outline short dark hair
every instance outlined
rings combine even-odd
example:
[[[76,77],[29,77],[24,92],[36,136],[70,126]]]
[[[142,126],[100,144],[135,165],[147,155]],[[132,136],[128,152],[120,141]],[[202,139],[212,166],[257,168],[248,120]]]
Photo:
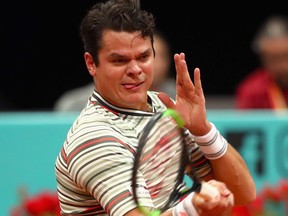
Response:
[[[99,2],[92,6],[88,11],[86,15],[82,20],[80,27],[80,32],[85,52],[90,52],[97,67],[99,63],[98,55],[100,48],[101,50],[103,33],[108,30],[120,32],[122,31],[131,33],[139,31],[142,38],[150,37],[153,46],[153,36],[155,29],[155,20],[153,14],[141,9],[140,4],[140,0],[109,0],[105,2]],[[154,46],[153,49],[154,52]]]

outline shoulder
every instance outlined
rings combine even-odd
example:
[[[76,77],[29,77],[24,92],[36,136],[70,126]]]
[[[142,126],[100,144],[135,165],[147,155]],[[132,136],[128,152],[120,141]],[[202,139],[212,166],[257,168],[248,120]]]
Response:
[[[265,90],[265,86],[266,86],[270,83],[271,79],[268,73],[265,69],[257,69],[250,74],[245,77],[239,84],[237,87],[237,91],[243,91],[256,92]]]
[[[240,85],[257,84],[258,84],[262,83],[263,86],[263,81],[265,83],[269,81],[270,80],[268,72],[264,69],[260,69],[262,68],[254,70],[252,73],[251,73],[246,76],[240,83]]]
[[[67,150],[68,148],[70,153],[81,146],[93,147],[94,151],[98,150],[101,151],[105,151],[102,149],[116,149],[119,151],[124,147],[133,153],[129,139],[125,139],[127,134],[131,138],[136,136],[136,134],[132,127],[120,118],[113,114],[113,113],[100,108],[98,111],[90,112],[82,112],[79,116],[74,122],[68,133],[67,138]],[[82,150],[85,151],[85,149]]]

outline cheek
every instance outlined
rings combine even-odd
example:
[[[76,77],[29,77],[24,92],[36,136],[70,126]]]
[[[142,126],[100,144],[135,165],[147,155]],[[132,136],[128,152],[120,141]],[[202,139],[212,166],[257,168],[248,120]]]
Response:
[[[154,75],[153,74],[153,71],[155,71],[155,62],[149,62],[149,63],[142,66],[142,71],[146,74],[150,76]]]
[[[115,81],[120,80],[124,73],[125,73],[123,68],[117,67],[113,67],[108,68],[105,68],[105,70],[102,70],[101,73],[102,73],[101,75],[104,80],[106,80],[107,84],[113,82],[117,82]],[[110,82],[107,82],[108,81]]]
[[[146,80],[148,80],[152,82],[152,81],[156,74],[155,73],[154,67],[151,66],[151,67],[146,70],[145,72],[146,76]]]
[[[153,82],[153,80],[157,79],[155,76],[154,72],[151,72],[149,76],[147,76],[146,81],[148,88],[148,90],[151,86]]]
[[[121,79],[117,73],[108,73],[105,71],[101,71],[101,73],[98,73],[96,77],[95,78],[97,85],[98,90],[102,89],[100,90],[102,91],[104,89],[113,89],[117,86],[116,83],[119,83],[119,79]]]

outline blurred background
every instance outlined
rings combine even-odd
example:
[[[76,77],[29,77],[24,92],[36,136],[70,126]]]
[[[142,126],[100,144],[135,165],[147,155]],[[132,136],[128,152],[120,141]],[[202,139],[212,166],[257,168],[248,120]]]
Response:
[[[86,11],[95,1],[88,0],[82,1],[15,1],[2,0],[0,4],[1,16],[1,45],[0,86],[1,110],[51,110],[55,102],[63,92],[89,83],[91,79],[84,65],[82,46],[79,35],[79,24]],[[164,1],[142,0],[142,7],[156,14],[156,20],[158,28],[165,33],[171,44],[172,52],[185,52],[191,73],[194,67],[201,67],[203,87],[207,96],[233,96],[235,89],[235,85],[259,63],[251,48],[251,43],[257,27],[269,15],[287,13],[286,7],[275,2],[265,5],[261,3],[261,9],[251,9],[249,5],[231,3],[222,8],[208,12],[207,3],[200,4],[190,1],[180,0],[176,2],[170,1]],[[171,76],[175,76],[175,71],[171,71]]]
[[[90,83],[91,79],[84,64],[82,45],[79,35],[80,22],[86,11],[97,1],[38,1],[0,0],[0,44],[1,49],[0,80],[0,153],[0,201],[0,215],[9,215],[13,207],[20,206],[25,198],[46,190],[56,192],[56,184],[54,176],[54,162],[65,138],[68,129],[79,112],[52,112],[55,102],[64,92]],[[185,51],[191,73],[195,67],[200,67],[203,87],[206,94],[209,118],[221,132],[239,151],[247,163],[255,181],[259,193],[271,185],[268,194],[272,200],[276,197],[281,205],[272,208],[282,212],[272,215],[288,215],[287,204],[288,182],[284,191],[286,195],[284,208],[277,185],[288,178],[288,115],[286,111],[279,113],[266,110],[257,110],[244,112],[233,110],[235,89],[238,83],[260,63],[251,46],[253,38],[260,24],[270,15],[288,15],[287,7],[275,1],[260,5],[252,9],[249,3],[231,3],[213,11],[213,5],[208,6],[206,2],[199,3],[184,0],[168,1],[142,0],[142,7],[154,13],[158,29],[164,33],[170,42],[172,53]],[[170,76],[175,78],[175,70],[172,70]]]

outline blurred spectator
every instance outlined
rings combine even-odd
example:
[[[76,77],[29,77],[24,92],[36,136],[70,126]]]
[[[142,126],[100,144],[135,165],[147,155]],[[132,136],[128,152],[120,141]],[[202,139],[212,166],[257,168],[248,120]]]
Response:
[[[176,83],[175,79],[171,77],[171,63],[173,59],[171,52],[170,44],[165,36],[162,32],[158,31],[154,34],[154,47],[156,51],[155,61],[154,66],[155,68],[154,79],[150,90],[155,91],[160,91],[164,92],[174,99],[176,95]],[[90,94],[92,94],[94,86],[93,82],[89,83],[89,84],[70,90],[66,92],[62,95],[60,97],[56,102],[54,106],[54,111],[81,111],[85,106],[88,101]]]
[[[261,65],[253,71],[239,83],[239,85],[236,89],[235,105],[237,109],[265,109],[282,110],[287,108],[288,98],[288,17],[278,16],[270,16],[260,27],[253,43],[253,49],[259,57]]]
[[[81,111],[85,106],[88,101],[89,96],[92,94],[94,87],[94,83],[92,82],[84,86],[81,86],[71,90],[69,90],[62,95],[60,97],[56,102],[54,106],[54,110],[57,111]]]
[[[154,47],[156,51],[155,61],[154,66],[154,70],[155,70],[153,82],[151,86],[150,90],[155,91],[160,91],[164,92],[170,96],[171,98],[175,98],[176,94],[176,81],[173,77],[172,79],[170,72],[171,72],[171,66],[173,61],[173,57],[171,51],[170,44],[167,38],[162,32],[158,31],[154,34]]]

